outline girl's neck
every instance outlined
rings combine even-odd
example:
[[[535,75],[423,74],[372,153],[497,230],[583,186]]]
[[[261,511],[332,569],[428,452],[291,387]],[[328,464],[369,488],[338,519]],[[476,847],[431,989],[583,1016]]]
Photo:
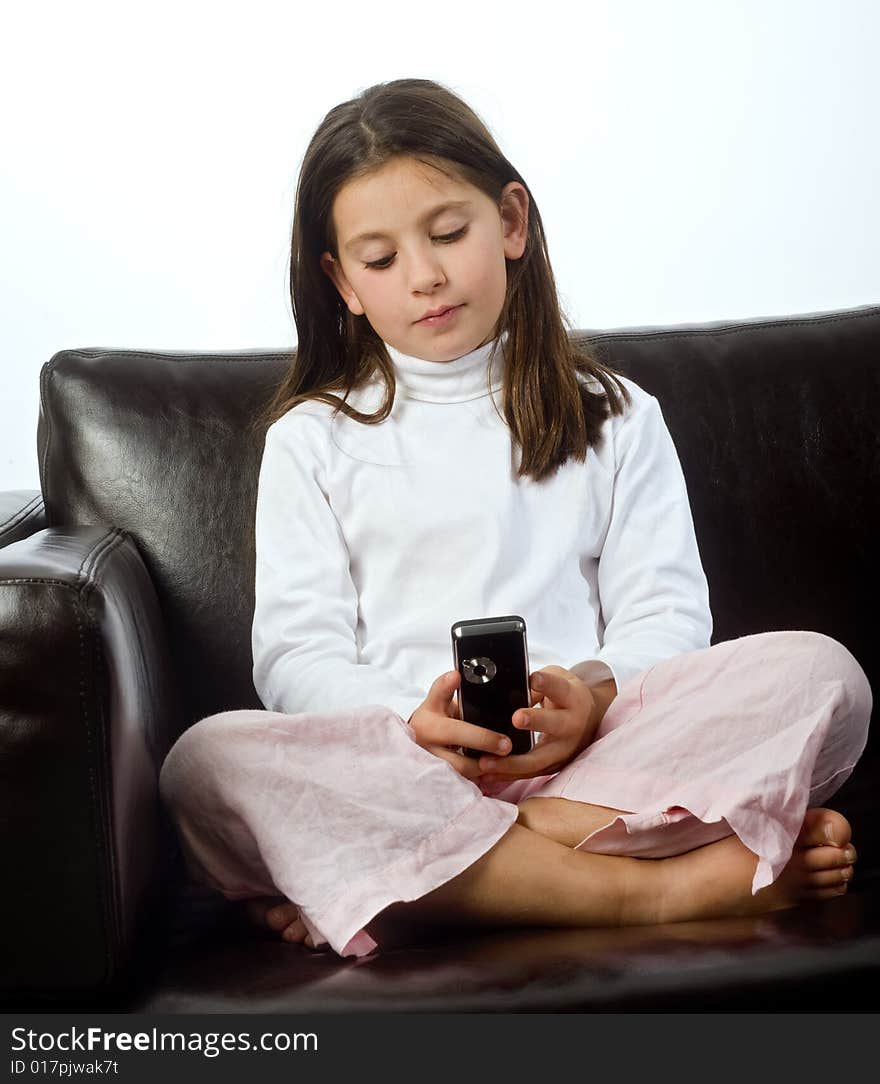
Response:
[[[404,354],[386,342],[385,345],[394,367],[399,392],[412,399],[430,402],[461,402],[488,395],[502,386],[504,369],[503,347],[508,334],[505,330],[500,337],[454,360],[447,362],[434,362]],[[490,353],[497,341],[498,345],[491,363],[491,375],[488,371]]]

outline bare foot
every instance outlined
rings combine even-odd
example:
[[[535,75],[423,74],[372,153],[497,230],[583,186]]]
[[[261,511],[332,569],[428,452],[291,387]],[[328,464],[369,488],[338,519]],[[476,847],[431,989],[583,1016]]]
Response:
[[[768,894],[773,890],[780,900],[778,907],[792,906],[804,900],[821,900],[845,894],[853,874],[853,866],[857,856],[851,841],[851,826],[843,815],[831,809],[817,807],[808,810],[790,860],[774,884],[767,887]]]
[[[261,929],[267,929],[279,934],[283,940],[293,943],[302,943],[311,949],[315,947],[313,940],[299,916],[298,908],[283,896],[259,897],[245,900],[245,911],[251,921]]]
[[[817,807],[808,810],[789,862],[775,882],[753,895],[750,891],[757,857],[734,836],[669,859],[655,860],[665,901],[663,912],[671,922],[696,917],[744,916],[792,907],[803,901],[827,899],[846,893],[857,855],[851,841],[851,827],[845,817],[831,809]],[[561,798],[536,796],[519,803],[519,823],[568,847],[574,847],[588,835],[612,821],[622,811]]]
[[[690,918],[730,917],[755,915],[793,907],[803,902],[831,898],[846,892],[856,858],[849,822],[836,811],[818,807],[808,810],[789,861],[775,881],[752,895],[751,884],[757,857],[734,835],[682,855],[659,861],[660,877],[659,896],[662,921],[681,921]]]

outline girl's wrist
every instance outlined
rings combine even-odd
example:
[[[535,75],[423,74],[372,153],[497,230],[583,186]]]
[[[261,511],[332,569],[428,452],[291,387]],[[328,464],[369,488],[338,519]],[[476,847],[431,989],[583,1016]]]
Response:
[[[591,708],[585,726],[582,740],[579,744],[579,752],[591,744],[598,728],[617,692],[616,682],[612,678],[594,685],[587,686],[591,699]]]
[[[617,694],[617,687],[614,679],[610,678],[598,684],[589,687],[593,702],[590,721],[594,726],[598,726]]]

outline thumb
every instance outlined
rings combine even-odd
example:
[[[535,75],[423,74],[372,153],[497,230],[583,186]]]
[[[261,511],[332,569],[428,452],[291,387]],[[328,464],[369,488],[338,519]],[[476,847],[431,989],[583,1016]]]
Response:
[[[440,713],[444,713],[449,705],[460,682],[460,674],[456,671],[450,671],[437,678],[431,686],[425,701],[428,707]]]

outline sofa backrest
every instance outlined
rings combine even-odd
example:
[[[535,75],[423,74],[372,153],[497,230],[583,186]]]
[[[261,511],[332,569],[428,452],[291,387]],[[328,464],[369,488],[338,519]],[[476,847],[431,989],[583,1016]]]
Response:
[[[876,632],[878,507],[880,368],[880,305],[833,312],[708,324],[571,332],[572,339],[591,342],[600,358],[657,397],[679,453],[688,487],[714,618],[714,642],[772,629],[812,629],[837,638],[855,654],[876,689],[880,671],[880,639]],[[104,524],[122,528],[133,536],[157,589],[182,696],[186,724],[216,711],[260,705],[252,684],[250,634],[254,565],[253,520],[262,441],[248,426],[280,380],[291,356],[283,352],[177,353],[103,349],[60,350],[42,369],[38,449],[47,521],[51,526]]]

